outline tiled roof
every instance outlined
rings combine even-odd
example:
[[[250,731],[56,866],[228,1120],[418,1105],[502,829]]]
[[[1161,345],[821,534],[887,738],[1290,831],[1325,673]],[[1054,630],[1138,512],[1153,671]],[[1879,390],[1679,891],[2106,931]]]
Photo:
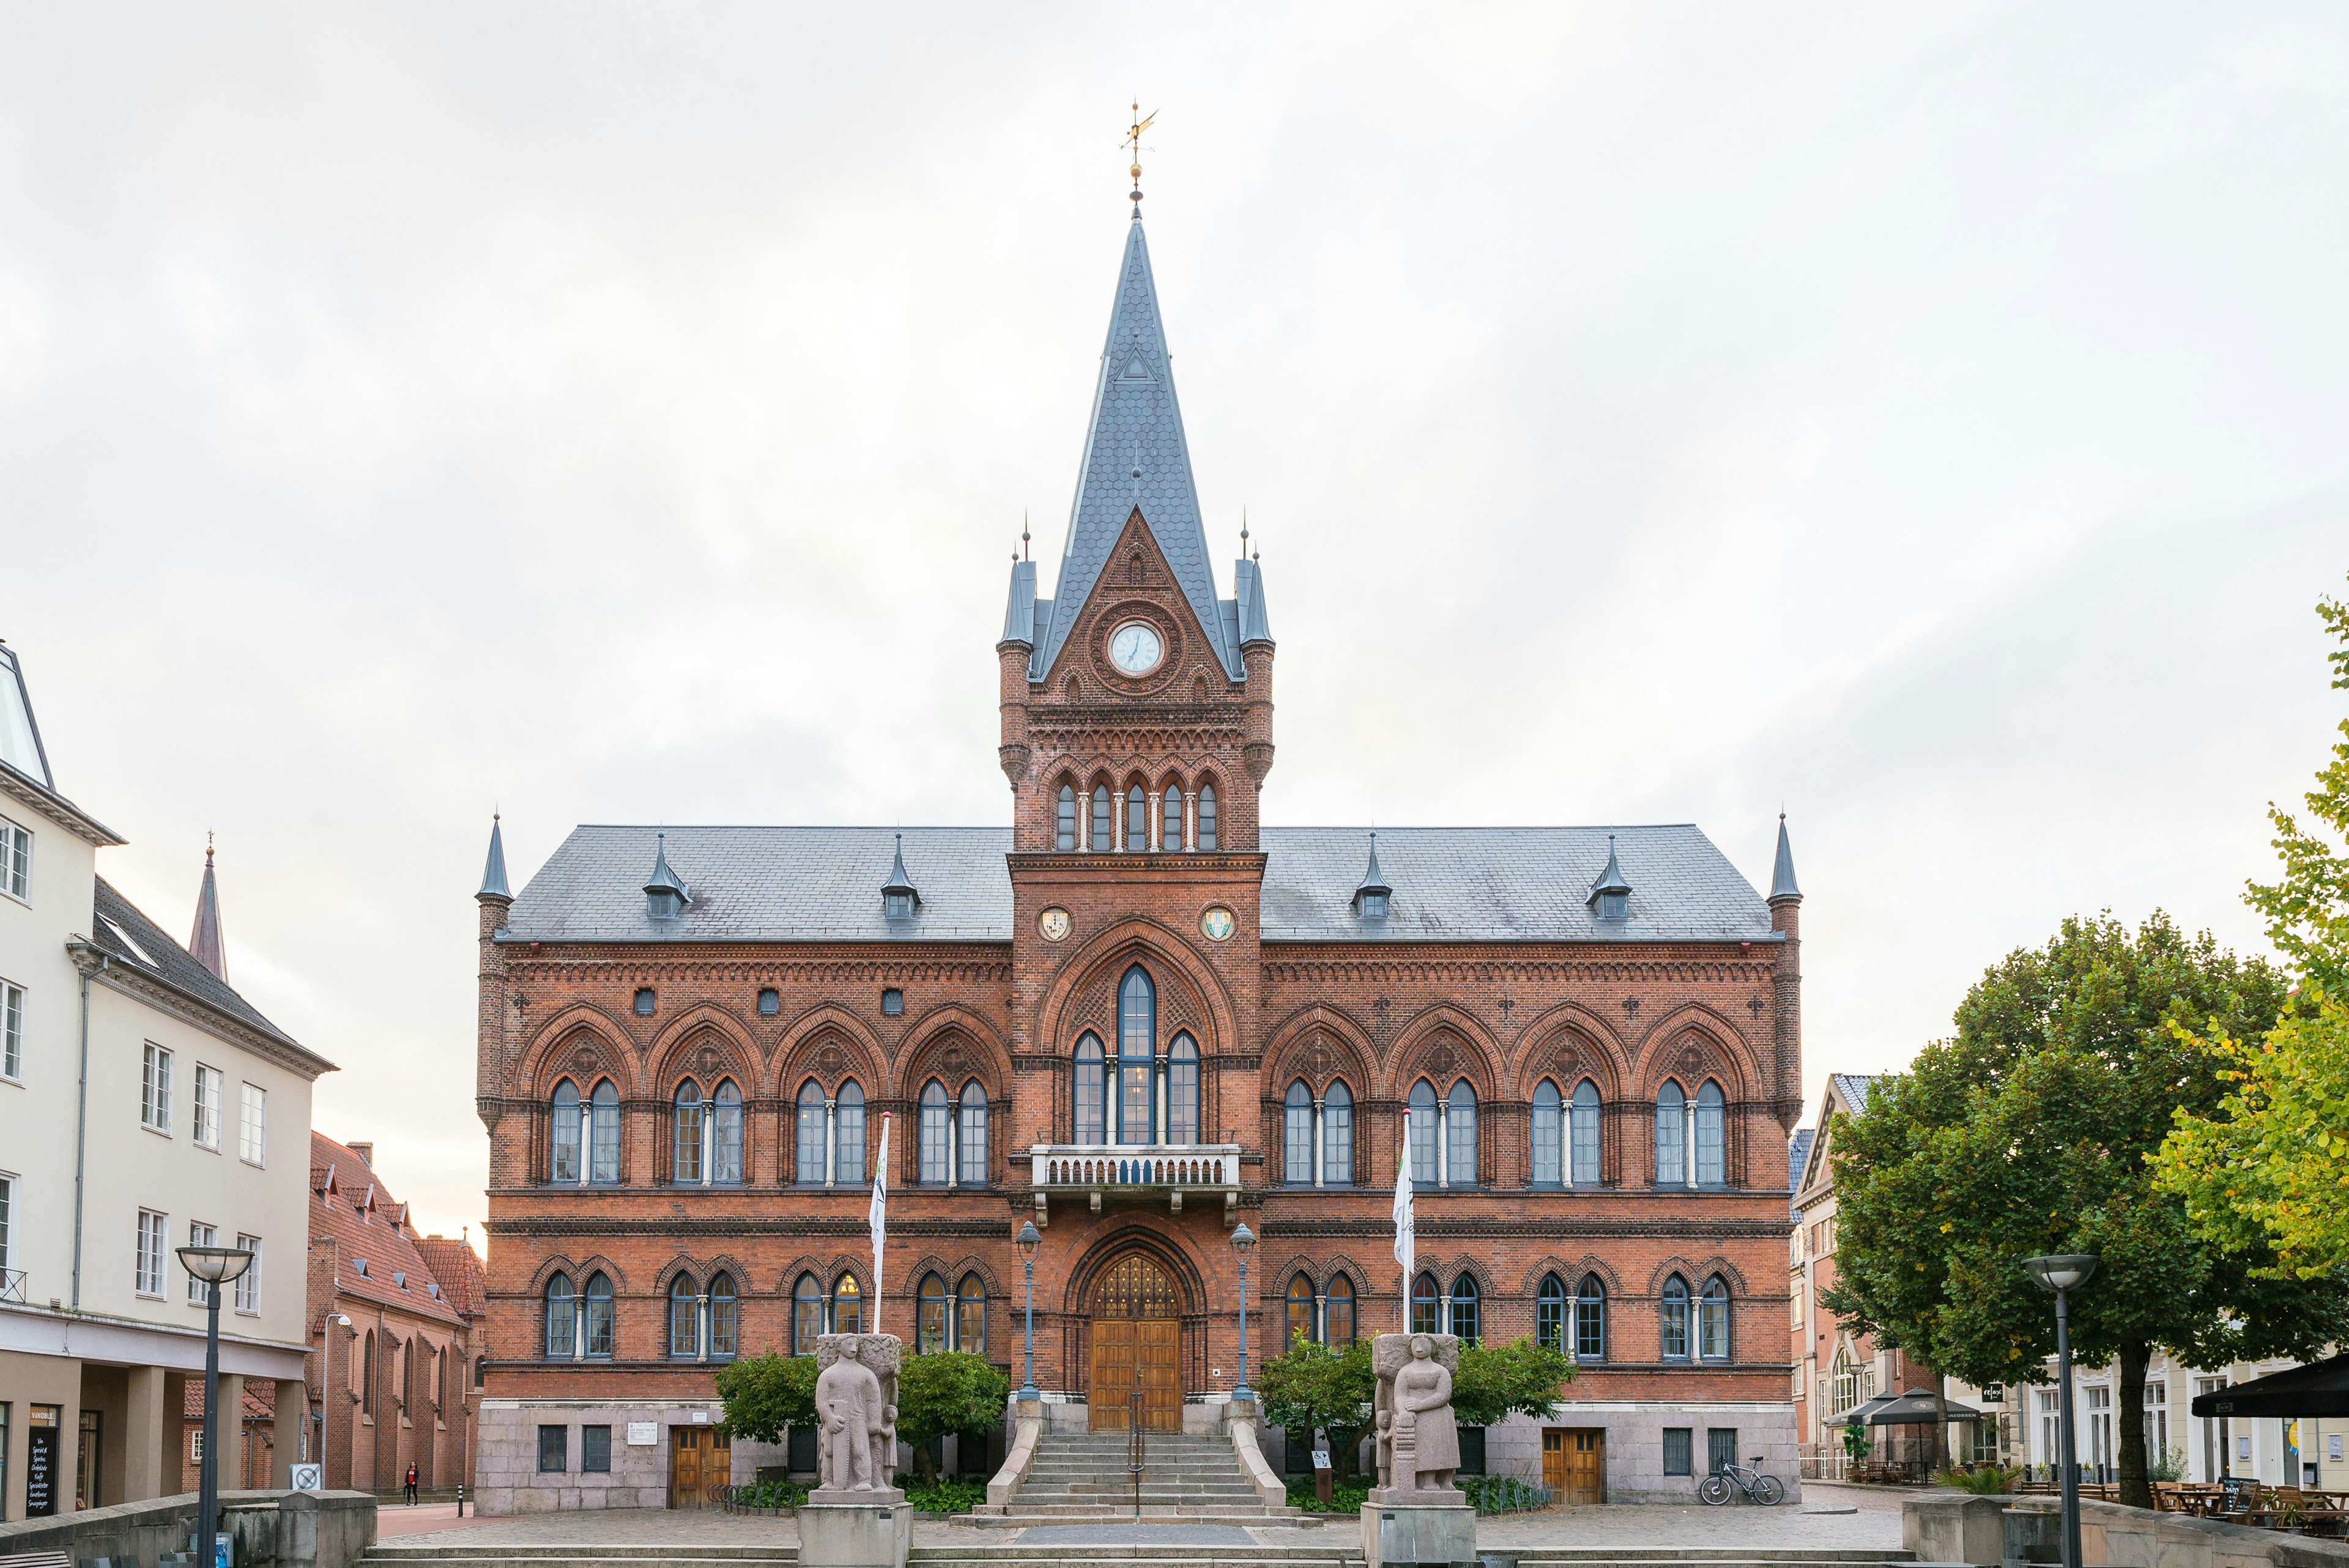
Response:
[[[1369,830],[1356,828],[1263,828],[1262,937],[1267,941],[1775,941],[1764,901],[1697,828],[1677,825],[1575,828],[1380,828],[1381,866],[1394,892],[1384,922],[1360,920],[1350,902],[1365,864]],[[574,830],[523,890],[509,912],[506,940],[595,942],[1008,941],[1011,936],[1010,831],[1000,828],[903,829],[905,866],[923,902],[914,920],[885,920],[879,891],[891,873],[894,828],[667,827],[667,857],[694,895],[680,917],[654,922],[639,881],[656,851],[653,827],[586,824]],[[1599,922],[1584,898],[1606,861],[1611,832],[1630,892],[1628,919]]]
[[[1838,1091],[1855,1115],[1865,1112],[1876,1075],[1860,1075],[1838,1073],[1829,1075]]]
[[[1789,1147],[1790,1193],[1801,1190],[1806,1165],[1816,1137],[1816,1129],[1800,1128],[1793,1134]],[[1790,1210],[1796,1218],[1800,1217],[1801,1210],[1790,1203]]]
[[[465,1240],[435,1235],[419,1238],[415,1244],[440,1284],[443,1297],[460,1315],[477,1315],[486,1311],[486,1274],[482,1261]]]
[[[1131,224],[1102,361],[1085,451],[1050,616],[1038,627],[1029,672],[1032,680],[1046,679],[1133,511],[1138,508],[1198,621],[1232,678],[1244,678],[1238,650],[1219,604],[1142,223]],[[1006,620],[1009,640],[1020,614],[1016,603]]]
[[[95,879],[92,940],[110,959],[222,1015],[271,1037],[286,1048],[316,1063],[319,1071],[334,1071],[333,1065],[293,1040],[250,1005],[236,992],[156,925],[100,876]]]
[[[271,1420],[274,1414],[275,1383],[274,1378],[249,1378],[243,1384],[243,1411],[246,1420]],[[187,1377],[183,1389],[183,1416],[185,1419],[201,1421],[203,1411],[203,1380],[200,1372]]]
[[[399,1204],[388,1193],[364,1161],[352,1150],[314,1130],[311,1156],[313,1172],[309,1233],[313,1243],[330,1238],[336,1243],[340,1253],[336,1285],[337,1292],[453,1325],[460,1323],[456,1307],[427,1287],[440,1283]],[[321,1192],[330,1171],[336,1191]],[[367,1265],[364,1275],[357,1269],[360,1259]]]

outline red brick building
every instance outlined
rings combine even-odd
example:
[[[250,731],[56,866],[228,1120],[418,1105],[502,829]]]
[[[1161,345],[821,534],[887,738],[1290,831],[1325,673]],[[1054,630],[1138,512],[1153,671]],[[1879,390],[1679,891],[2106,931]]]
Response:
[[[1343,1339],[1414,1322],[1494,1340],[1537,1333],[1578,1348],[1584,1366],[1552,1439],[1528,1423],[1486,1435],[1484,1464],[1535,1475],[1584,1451],[1612,1498],[1685,1495],[1716,1452],[1795,1469],[1787,1338],[1788,1133],[1800,1109],[1798,895],[1783,823],[1765,897],[1694,826],[1368,830],[1265,826],[1258,803],[1274,758],[1274,644],[1259,566],[1243,556],[1221,597],[1207,551],[1141,223],[1123,253],[1080,486],[1052,597],[1019,561],[999,645],[1002,769],[1013,789],[1009,826],[967,829],[578,827],[516,897],[495,831],[480,905],[479,1109],[492,1136],[483,1499],[492,1509],[656,1500],[688,1458],[716,1362],[854,1325],[979,1350],[1020,1377],[1020,1224],[1037,1223],[1035,1376],[1063,1422],[1121,1425],[1138,1390],[1150,1425],[1201,1421],[1239,1373],[1237,1222],[1258,1237],[1247,1278],[1252,1356],[1300,1333]],[[1408,1294],[1391,1253],[1390,1205],[1410,1107],[1420,1272]],[[888,1114],[891,1246],[877,1281],[864,1236],[866,1196]]]

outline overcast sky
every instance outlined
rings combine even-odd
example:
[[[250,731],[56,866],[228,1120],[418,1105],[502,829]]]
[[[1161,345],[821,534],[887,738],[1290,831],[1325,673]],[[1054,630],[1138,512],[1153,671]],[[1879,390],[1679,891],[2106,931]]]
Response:
[[[1054,572],[1123,232],[1127,103],[1162,111],[1143,160],[1152,252],[1223,592],[1247,508],[1279,643],[1276,823],[1697,822],[1758,883],[1784,805],[1805,890],[1806,1077],[1895,1068],[1938,1033],[1981,968],[2075,912],[2171,913],[2256,947],[2241,884],[2271,866],[2263,805],[2302,792],[2341,714],[2311,603],[2349,572],[2349,14],[2334,4],[1435,8],[25,5],[0,14],[0,631],[23,656],[60,788],[129,839],[100,868],[170,931],[189,928],[207,829],[217,831],[231,978],[266,1015],[342,1068],[319,1083],[319,1128],[363,1140],[428,1230],[480,1223],[487,1140],[473,1111],[475,889],[494,806],[519,883],[577,821],[1002,823],[992,645],[1023,513]]]

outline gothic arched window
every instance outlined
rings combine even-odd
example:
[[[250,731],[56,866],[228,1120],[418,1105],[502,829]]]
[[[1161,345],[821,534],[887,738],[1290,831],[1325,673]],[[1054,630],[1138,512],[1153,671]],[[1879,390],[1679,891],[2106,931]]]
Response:
[[[796,1181],[804,1184],[822,1184],[825,1179],[824,1093],[822,1085],[812,1078],[803,1083],[796,1100]]]
[[[1314,1289],[1309,1279],[1301,1273],[1292,1278],[1287,1291],[1287,1342],[1284,1350],[1298,1344],[1316,1340]]]
[[[812,1356],[815,1354],[817,1338],[823,1331],[823,1315],[820,1286],[813,1274],[802,1274],[795,1283],[792,1299],[792,1354],[795,1356]]]
[[[1708,1279],[1702,1290],[1699,1305],[1698,1356],[1708,1360],[1727,1360],[1730,1355],[1730,1293],[1722,1275],[1716,1274]]]
[[[1546,1078],[1536,1087],[1532,1106],[1532,1182],[1539,1187],[1562,1183],[1564,1173],[1562,1153],[1563,1133],[1562,1097],[1556,1084]]]
[[[1153,1116],[1155,1007],[1154,988],[1146,972],[1138,965],[1127,969],[1120,985],[1118,1004],[1118,1142],[1145,1145],[1153,1140]]]
[[[366,1334],[363,1344],[361,1403],[362,1414],[374,1414],[376,1402],[376,1385],[377,1341],[375,1330],[369,1329]]]
[[[566,1274],[558,1273],[549,1279],[543,1291],[543,1354],[550,1358],[569,1358],[574,1356],[576,1320],[574,1290],[572,1280]]]
[[[1725,1157],[1724,1096],[1718,1083],[1709,1079],[1699,1088],[1694,1113],[1694,1181],[1700,1186],[1718,1186],[1725,1181]]]
[[[668,1356],[674,1359],[692,1359],[698,1354],[698,1305],[694,1281],[680,1273],[671,1283],[668,1303]]]
[[[852,1273],[843,1274],[835,1285],[830,1312],[831,1332],[837,1334],[862,1333],[861,1321],[862,1293],[857,1277]]]
[[[1289,1086],[1284,1101],[1283,1181],[1289,1185],[1310,1185],[1313,1174],[1313,1110],[1309,1088],[1300,1078]]]
[[[1170,783],[1164,791],[1162,799],[1160,848],[1163,852],[1176,852],[1182,851],[1184,821],[1184,795],[1180,786]]]
[[[714,1183],[739,1184],[742,1179],[742,1095],[731,1078],[721,1081],[712,1097],[709,1112],[708,1144],[709,1179]]]
[[[1568,1349],[1566,1334],[1567,1299],[1563,1283],[1554,1274],[1545,1274],[1537,1290],[1537,1343],[1543,1347],[1563,1351]]]
[[[1323,1180],[1326,1185],[1348,1185],[1352,1183],[1353,1149],[1353,1106],[1350,1089],[1342,1080],[1332,1080],[1325,1094],[1323,1127]]]
[[[1455,1083],[1448,1096],[1447,1115],[1448,1127],[1447,1177],[1450,1186],[1473,1187],[1477,1180],[1477,1106],[1474,1088],[1464,1079]]]
[[[967,1187],[985,1187],[988,1177],[988,1102],[984,1088],[975,1079],[963,1086],[958,1110],[958,1182]]]
[[[1408,1099],[1412,1176],[1414,1186],[1433,1188],[1438,1181],[1438,1111],[1436,1095],[1431,1084],[1423,1078],[1414,1083]]]
[[[864,1179],[866,1130],[864,1098],[860,1085],[854,1078],[842,1083],[834,1108],[835,1183],[861,1184]]]
[[[611,1358],[614,1354],[614,1292],[608,1277],[600,1271],[590,1276],[585,1287],[585,1355],[591,1358]]]
[[[1442,1300],[1439,1286],[1433,1273],[1423,1273],[1414,1279],[1412,1288],[1410,1331],[1414,1334],[1433,1334],[1442,1332]]]
[[[1658,1092],[1655,1118],[1655,1183],[1661,1187],[1687,1184],[1686,1099],[1684,1092],[1676,1081],[1668,1080]]]
[[[739,1300],[730,1274],[720,1273],[712,1279],[709,1285],[708,1356],[712,1359],[731,1359],[737,1355],[739,1344]]]
[[[1674,1273],[1663,1285],[1661,1308],[1661,1357],[1667,1360],[1686,1360],[1690,1358],[1690,1298],[1688,1287],[1682,1276]]]
[[[1463,1272],[1454,1281],[1451,1300],[1451,1316],[1450,1332],[1459,1337],[1463,1348],[1475,1346],[1480,1338],[1480,1295],[1478,1284],[1472,1275]]]
[[[1078,1144],[1100,1144],[1106,1141],[1104,1066],[1102,1047],[1098,1037],[1090,1032],[1081,1037],[1075,1050],[1073,1081],[1073,1137]]]
[[[1058,793],[1056,821],[1056,848],[1062,851],[1075,851],[1077,845],[1077,811],[1075,795],[1072,785],[1062,783]]]
[[[573,1183],[579,1181],[582,1126],[578,1088],[568,1078],[555,1085],[550,1106],[550,1181]]]
[[[956,1349],[966,1353],[983,1356],[986,1350],[986,1309],[984,1283],[976,1273],[965,1274],[957,1289],[956,1307]]]
[[[597,1083],[590,1098],[590,1117],[589,1180],[597,1182],[616,1182],[619,1179],[620,1153],[618,1098],[616,1086],[607,1078]]]
[[[947,1303],[945,1283],[940,1275],[932,1273],[925,1275],[918,1288],[916,1349],[917,1354],[936,1354],[948,1349]]]
[[[1199,1142],[1200,1101],[1199,1093],[1199,1063],[1197,1047],[1189,1033],[1177,1033],[1170,1046],[1167,1072],[1167,1123],[1165,1142],[1177,1145],[1191,1145]]]
[[[1198,792],[1196,845],[1202,852],[1214,851],[1218,848],[1217,834],[1216,793],[1211,784],[1202,784]]]
[[[1125,849],[1130,852],[1143,852],[1148,849],[1149,830],[1147,802],[1143,788],[1137,783],[1129,789],[1126,804]]]
[[[1333,1348],[1350,1346],[1355,1341],[1355,1297],[1350,1280],[1342,1274],[1332,1277],[1329,1284],[1324,1312],[1324,1338]]]
[[[1108,852],[1115,848],[1112,799],[1106,785],[1094,788],[1092,799],[1089,849],[1094,852]]]
[[[1600,1101],[1598,1088],[1587,1078],[1576,1085],[1570,1115],[1571,1181],[1577,1186],[1599,1184],[1600,1178]]]
[[[934,1078],[921,1089],[919,1107],[917,1181],[923,1184],[946,1185],[949,1168],[949,1102],[944,1085]]]
[[[1603,1284],[1596,1274],[1588,1274],[1580,1283],[1576,1302],[1574,1354],[1578,1360],[1594,1362],[1604,1359],[1606,1335],[1606,1295]]]
[[[704,1142],[704,1108],[700,1087],[689,1078],[677,1088],[673,1102],[673,1152],[672,1181],[682,1183],[699,1183],[703,1179]]]

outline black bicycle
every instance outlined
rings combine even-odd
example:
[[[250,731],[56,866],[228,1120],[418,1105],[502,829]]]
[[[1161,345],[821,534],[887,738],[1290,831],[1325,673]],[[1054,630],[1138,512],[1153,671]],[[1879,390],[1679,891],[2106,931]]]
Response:
[[[1728,1503],[1734,1491],[1743,1491],[1748,1501],[1764,1506],[1775,1505],[1785,1498],[1784,1484],[1774,1476],[1731,1463],[1707,1476],[1698,1489],[1700,1498],[1709,1505],[1718,1506]],[[1754,1456],[1754,1464],[1758,1466],[1763,1456]]]

